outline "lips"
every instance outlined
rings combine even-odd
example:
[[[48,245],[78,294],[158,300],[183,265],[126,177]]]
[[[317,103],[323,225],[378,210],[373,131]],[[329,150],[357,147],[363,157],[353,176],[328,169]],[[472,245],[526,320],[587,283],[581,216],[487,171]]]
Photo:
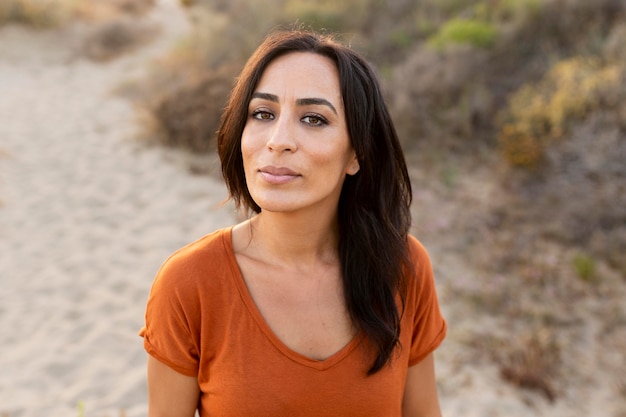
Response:
[[[290,176],[298,176],[298,174],[294,171],[288,168],[284,167],[267,166],[262,168],[258,171],[272,175],[281,176],[285,175]]]
[[[258,171],[264,179],[268,182],[272,184],[283,184],[294,180],[300,176],[298,173],[286,167],[265,166]]]

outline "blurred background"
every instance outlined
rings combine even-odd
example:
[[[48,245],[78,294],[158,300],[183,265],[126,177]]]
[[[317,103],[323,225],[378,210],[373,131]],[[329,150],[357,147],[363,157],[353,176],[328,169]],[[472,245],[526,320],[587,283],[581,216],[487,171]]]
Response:
[[[131,0],[0,0],[0,416],[145,416],[145,355],[137,333],[142,324],[145,302],[156,270],[173,249],[238,219],[220,178],[213,136],[234,78],[266,33],[277,28],[304,28],[338,34],[339,39],[365,55],[377,70],[408,161],[414,188],[413,233],[425,244],[433,260],[441,304],[449,324],[449,335],[437,354],[438,382],[444,416],[626,416],[626,29],[626,0]]]

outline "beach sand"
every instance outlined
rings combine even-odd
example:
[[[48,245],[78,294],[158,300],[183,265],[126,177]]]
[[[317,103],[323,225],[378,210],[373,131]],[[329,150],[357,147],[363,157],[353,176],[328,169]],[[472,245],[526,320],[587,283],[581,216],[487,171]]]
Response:
[[[234,223],[232,206],[219,207],[227,195],[223,184],[209,177],[191,176],[176,163],[174,152],[159,147],[147,148],[132,140],[138,128],[131,103],[111,93],[122,82],[142,75],[151,59],[164,53],[187,28],[185,18],[173,2],[163,2],[146,18],[162,24],[160,38],[133,53],[105,63],[93,62],[79,55],[80,28],[38,32],[14,26],[0,28],[0,228],[0,416],[77,417],[79,403],[84,404],[85,416],[116,416],[124,409],[127,417],[146,415],[145,353],[138,332],[143,323],[145,304],[156,269],[172,251],[212,230]]]
[[[35,31],[15,26],[0,27],[0,415],[11,417],[77,417],[83,408],[85,417],[146,416],[145,352],[137,333],[143,323],[145,304],[156,270],[171,252],[211,231],[237,221],[231,204],[221,205],[227,194],[223,184],[211,176],[194,176],[180,165],[181,153],[159,147],[148,147],[134,139],[139,127],[132,104],[113,92],[126,81],[140,78],[153,59],[162,55],[190,28],[175,0],[161,0],[145,20],[161,26],[157,38],[134,52],[107,62],[93,62],[80,54],[80,38],[86,29],[76,26],[56,31]],[[559,401],[553,404],[538,393],[524,391],[501,380],[497,367],[483,358],[476,358],[463,343],[478,329],[507,332],[507,323],[496,317],[473,318],[446,288],[446,283],[457,282],[460,274],[471,277],[470,267],[446,253],[445,248],[426,242],[433,258],[444,312],[450,324],[449,338],[437,352],[441,402],[444,416],[541,416],[562,417],[589,416],[619,416],[611,379],[580,376],[596,366],[595,353],[602,350],[593,334],[589,335],[590,358]],[[446,221],[441,203],[422,194],[421,203],[434,207],[439,221]]]

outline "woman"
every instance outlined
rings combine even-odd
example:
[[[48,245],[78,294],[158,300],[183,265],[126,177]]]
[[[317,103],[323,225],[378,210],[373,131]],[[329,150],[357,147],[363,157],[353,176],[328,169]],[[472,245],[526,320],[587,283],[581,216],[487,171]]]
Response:
[[[272,33],[249,59],[233,90],[218,130],[218,147],[224,177],[232,197],[239,206],[256,213],[243,223],[210,234],[175,253],[164,263],[153,285],[146,312],[146,326],[141,330],[148,358],[149,416],[193,416],[197,408],[201,416],[440,416],[432,353],[445,337],[446,325],[439,310],[429,259],[423,247],[409,235],[411,188],[401,148],[372,69],[357,53],[324,36],[306,32],[292,31]]]

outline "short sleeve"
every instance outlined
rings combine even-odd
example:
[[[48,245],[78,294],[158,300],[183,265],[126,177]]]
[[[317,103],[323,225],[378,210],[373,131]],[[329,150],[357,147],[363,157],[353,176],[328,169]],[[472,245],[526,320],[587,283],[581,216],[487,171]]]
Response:
[[[199,363],[198,332],[199,303],[193,282],[193,272],[186,266],[184,260],[175,253],[162,266],[155,279],[148,299],[145,316],[145,325],[138,334],[144,338],[144,348],[152,356],[176,371],[187,376],[197,376]]]
[[[412,324],[413,328],[409,361],[409,367],[418,363],[439,346],[445,337],[447,329],[447,324],[440,310],[430,258],[424,247],[414,237],[409,236],[409,245],[414,267],[414,279],[409,280],[409,297],[407,297],[407,310],[412,312],[413,320]]]

